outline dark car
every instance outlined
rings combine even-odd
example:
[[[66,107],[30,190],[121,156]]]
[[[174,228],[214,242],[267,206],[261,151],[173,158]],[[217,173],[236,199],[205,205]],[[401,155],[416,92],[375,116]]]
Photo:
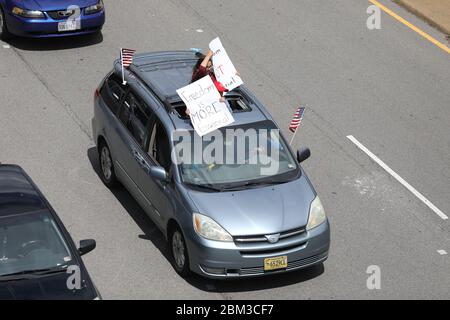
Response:
[[[81,256],[93,250],[96,245],[95,240],[82,240],[77,248],[58,216],[30,178],[20,167],[13,165],[0,165],[0,299],[70,299],[85,300],[100,299],[100,296],[83,263]]]
[[[310,156],[309,149],[299,150],[296,157],[271,116],[264,107],[244,85],[224,95],[235,120],[232,124],[214,131],[216,138],[234,132],[237,140],[245,141],[247,134],[256,133],[260,143],[272,151],[269,160],[279,167],[270,173],[257,159],[258,152],[264,152],[264,148],[244,148],[244,161],[198,163],[178,162],[173,156],[178,145],[175,136],[179,133],[186,134],[187,153],[204,155],[211,146],[213,140],[200,138],[193,129],[191,119],[186,114],[186,107],[176,91],[190,83],[194,66],[198,59],[193,52],[179,51],[137,54],[130,68],[125,70],[126,85],[122,83],[120,62],[116,61],[114,70],[105,78],[96,92],[94,101],[93,136],[98,147],[102,180],[109,188],[119,181],[126,187],[167,238],[172,252],[175,270],[184,277],[191,271],[210,278],[228,278],[262,276],[274,273],[291,271],[320,264],[327,259],[330,242],[330,228],[324,209],[319,198],[300,163]],[[239,154],[239,148],[246,144],[234,143],[235,138],[220,142],[231,154]],[[187,152],[193,146],[195,151]],[[267,130],[275,134],[269,136]]]
[[[105,12],[103,0],[0,0],[0,38],[5,39],[12,35],[34,38],[63,37],[68,36],[88,34],[100,32],[105,22]]]

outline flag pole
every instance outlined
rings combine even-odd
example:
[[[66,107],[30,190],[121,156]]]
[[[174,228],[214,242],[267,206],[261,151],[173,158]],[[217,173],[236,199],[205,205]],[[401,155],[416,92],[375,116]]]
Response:
[[[300,126],[300,124],[303,118],[303,115],[305,108],[300,106],[297,111],[295,115],[293,120],[298,120],[298,122],[295,128],[295,130],[289,144],[291,146],[296,136],[298,130]],[[302,108],[304,110],[301,112]],[[295,118],[298,117],[298,119]]]
[[[120,48],[120,56],[122,71],[122,75],[123,85],[126,85],[124,70],[123,57],[123,48]]]
[[[290,145],[291,147],[293,142],[299,127],[298,125],[297,128],[296,128],[294,133],[290,141],[289,145]]]

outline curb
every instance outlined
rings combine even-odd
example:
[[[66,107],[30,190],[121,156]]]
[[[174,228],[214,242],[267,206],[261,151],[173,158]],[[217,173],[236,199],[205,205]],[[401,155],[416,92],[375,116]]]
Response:
[[[403,0],[394,0],[392,1],[396,3],[403,7],[407,10],[425,21],[430,25],[446,35],[447,35],[447,39],[449,39],[450,32],[450,28],[446,26],[445,26],[440,22],[430,15],[428,15],[424,14],[421,10]]]

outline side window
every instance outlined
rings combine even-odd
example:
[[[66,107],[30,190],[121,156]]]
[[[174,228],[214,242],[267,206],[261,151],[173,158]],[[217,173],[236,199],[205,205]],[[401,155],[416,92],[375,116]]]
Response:
[[[159,165],[164,167],[168,172],[171,166],[171,155],[170,144],[169,139],[165,130],[161,123],[157,121],[150,127],[150,136],[149,147],[147,151],[151,158]]]
[[[129,128],[130,117],[132,112],[132,107],[131,100],[132,100],[129,95],[123,103],[121,108],[120,110],[119,117],[120,121],[124,124],[125,127]]]
[[[118,114],[117,113],[119,109],[121,100],[125,94],[125,87],[120,84],[120,80],[113,74],[106,80],[101,92],[102,97],[108,106],[114,114]]]
[[[119,115],[121,122],[126,126],[129,131],[137,141],[139,145],[143,145],[146,133],[147,126],[151,115],[147,106],[137,98],[134,94],[130,92],[125,99]]]

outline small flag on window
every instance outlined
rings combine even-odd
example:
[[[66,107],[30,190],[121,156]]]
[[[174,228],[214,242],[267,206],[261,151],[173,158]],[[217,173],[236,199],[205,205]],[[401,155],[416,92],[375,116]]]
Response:
[[[305,107],[299,107],[294,115],[292,120],[291,121],[289,128],[290,131],[295,133],[298,127],[303,119],[303,115],[305,110]]]
[[[136,50],[121,48],[121,62],[123,67],[126,68],[130,66],[132,64],[133,60],[134,52],[135,54]]]

